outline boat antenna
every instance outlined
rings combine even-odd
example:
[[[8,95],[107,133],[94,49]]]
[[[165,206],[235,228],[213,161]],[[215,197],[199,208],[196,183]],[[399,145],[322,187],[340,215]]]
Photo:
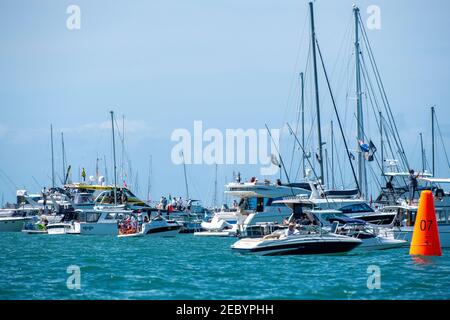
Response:
[[[285,167],[284,162],[277,146],[267,125],[266,123],[265,126],[270,137],[274,147],[275,147],[277,153],[280,160],[280,162],[286,176],[292,195],[295,196],[290,180],[290,179]]]
[[[331,87],[326,70],[321,52],[320,48],[318,43],[317,42],[317,47],[322,66],[327,84],[328,88],[332,101],[333,106],[335,113],[339,126],[340,131],[342,136],[345,147],[352,172],[360,197],[361,195],[361,191],[360,187],[352,161],[351,155],[348,146],[343,129],[342,125],[337,108],[333,93],[332,92]]]
[[[117,205],[117,184],[116,163],[115,144],[114,124],[114,111],[110,111],[111,116],[112,130],[112,134],[113,152],[113,160],[114,178],[114,201],[116,207]]]
[[[61,132],[61,136],[62,150],[62,165],[63,177],[65,177],[66,173],[66,164],[65,151],[64,138],[64,134],[65,133]],[[64,185],[66,182],[67,181],[64,181]]]
[[[214,191],[213,204],[214,208],[217,208],[217,186],[218,188],[217,179],[217,172],[218,166],[216,162],[215,164],[215,174]]]
[[[150,155],[149,162],[148,182],[147,189],[147,201],[150,206],[151,197],[150,194],[151,190],[151,186],[152,168],[152,155]]]

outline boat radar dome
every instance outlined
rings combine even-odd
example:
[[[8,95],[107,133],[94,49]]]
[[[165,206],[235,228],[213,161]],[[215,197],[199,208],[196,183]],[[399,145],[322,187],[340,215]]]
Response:
[[[99,176],[98,179],[98,183],[103,186],[105,182],[105,177],[103,176]]]
[[[91,175],[90,177],[89,175],[89,181],[91,182],[95,182],[95,177]]]

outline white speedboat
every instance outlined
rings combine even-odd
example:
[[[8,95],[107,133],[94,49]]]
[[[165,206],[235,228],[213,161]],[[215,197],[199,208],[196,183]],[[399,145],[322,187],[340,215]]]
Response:
[[[136,237],[149,236],[170,237],[174,237],[181,231],[182,225],[173,220],[166,220],[161,216],[157,216],[148,222],[144,222],[141,227],[137,226],[131,228],[132,232],[126,232],[127,228],[125,226],[119,229],[119,233],[118,237]]]
[[[350,218],[341,212],[336,210],[312,210],[312,211],[302,213],[306,216],[311,215],[315,220],[319,221],[322,226],[331,232],[338,234],[354,237],[362,240],[362,244],[356,250],[382,250],[398,248],[406,245],[407,241],[400,239],[396,239],[393,231],[389,229],[368,224],[364,221]],[[301,220],[301,217],[297,217],[293,214],[292,218]]]
[[[57,222],[59,223],[54,223],[48,224],[46,228],[47,230],[47,234],[52,235],[73,234],[80,234],[79,226],[78,228],[73,222]]]
[[[261,255],[297,255],[320,254],[333,254],[344,253],[352,250],[363,243],[361,240],[356,238],[330,233],[321,232],[316,230],[308,229],[310,230],[301,230],[299,234],[287,236],[284,236],[284,231],[280,230],[262,238],[242,238],[230,247],[235,251],[243,253],[251,253]]]

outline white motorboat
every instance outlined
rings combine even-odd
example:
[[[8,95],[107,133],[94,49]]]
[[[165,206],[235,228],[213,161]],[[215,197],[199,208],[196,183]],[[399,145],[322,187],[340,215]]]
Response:
[[[276,231],[270,235],[260,238],[242,238],[230,247],[235,251],[243,253],[251,253],[261,255],[297,255],[320,254],[333,254],[344,253],[352,250],[363,243],[361,240],[356,238],[330,233],[322,232],[317,229],[308,228],[300,230],[299,234],[285,236],[283,230]]]
[[[149,236],[170,237],[174,237],[181,231],[182,225],[173,220],[166,220],[161,216],[157,216],[148,222],[144,222],[141,227],[136,225],[131,227],[131,232],[127,232],[128,228],[123,225],[119,232],[119,237],[136,237]]]
[[[73,222],[60,222],[56,223],[48,224],[46,228],[47,230],[47,234],[52,235],[73,234],[80,234],[80,232],[79,227],[74,224]]]
[[[354,237],[362,240],[362,244],[358,248],[358,250],[383,250],[397,248],[407,245],[407,241],[400,239],[396,239],[393,231],[386,228],[382,228],[368,224],[364,221],[350,218],[341,212],[336,210],[313,210],[309,212],[304,212],[304,215],[311,215],[318,220],[323,227],[332,232],[338,234]],[[296,218],[293,213],[293,218]]]

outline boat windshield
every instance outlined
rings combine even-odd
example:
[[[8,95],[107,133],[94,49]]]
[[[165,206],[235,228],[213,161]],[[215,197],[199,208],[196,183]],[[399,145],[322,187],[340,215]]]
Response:
[[[336,219],[349,219],[347,218],[349,217],[342,213],[324,213],[320,215],[321,219],[326,221],[331,222],[335,220]]]

